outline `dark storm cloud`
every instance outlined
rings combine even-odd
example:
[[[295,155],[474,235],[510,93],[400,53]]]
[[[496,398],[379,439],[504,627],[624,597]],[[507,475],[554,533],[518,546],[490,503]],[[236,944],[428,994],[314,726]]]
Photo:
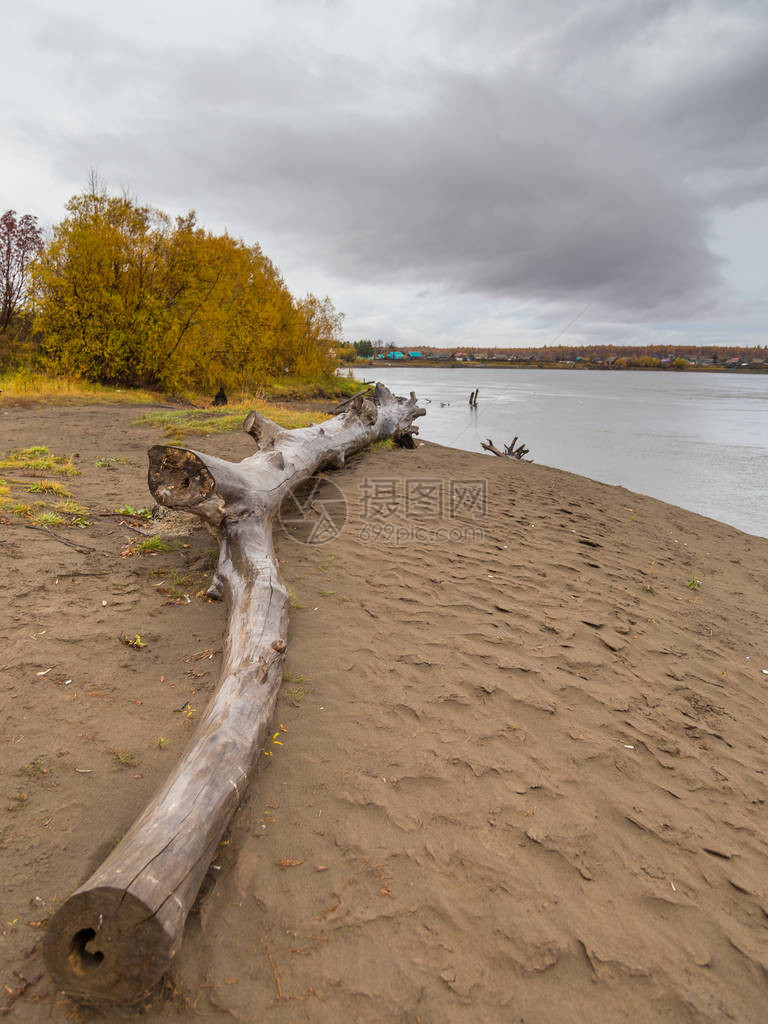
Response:
[[[707,80],[693,83],[669,96],[659,118],[672,151],[677,152],[679,161],[693,178],[701,183],[702,190],[708,198],[728,206],[765,198],[768,193],[768,39],[768,23],[764,34],[758,36],[747,53],[742,51],[734,61]]]
[[[627,121],[633,131],[664,158],[669,175],[692,182],[701,198],[730,205],[765,198],[768,190],[768,8],[762,0],[744,0],[725,5],[715,0],[650,0],[640,3],[561,3],[557,0],[543,0],[528,16],[514,0],[486,0],[480,17],[472,17],[463,1],[453,4],[453,27],[476,48],[490,45],[503,28],[510,40],[517,36],[516,65],[555,85],[562,94],[573,96],[583,109],[609,109]]]
[[[68,33],[49,34],[45,44],[76,65],[82,90],[104,90],[119,113],[112,130],[85,128],[55,140],[66,173],[96,165],[112,182],[130,181],[144,199],[204,207],[250,238],[276,232],[337,275],[362,281],[418,280],[456,291],[559,300],[595,294],[614,280],[604,301],[625,314],[690,316],[711,306],[718,292],[718,261],[708,248],[705,191],[723,203],[766,193],[758,158],[765,150],[766,68],[757,43],[751,52],[719,55],[716,68],[700,67],[638,95],[636,77],[647,35],[669,30],[669,19],[687,5],[660,2],[647,5],[573,7],[547,6],[551,20],[529,15],[514,69],[498,57],[481,70],[489,32],[509,29],[511,7],[489,5],[465,44],[477,59],[463,71],[421,60],[387,69],[338,51],[287,46],[274,39],[251,37],[235,53],[158,49],[102,34],[92,61],[61,43]],[[459,4],[452,27],[458,26],[469,8]],[[624,61],[631,79],[625,83],[617,75]],[[617,80],[604,77],[601,61]]]

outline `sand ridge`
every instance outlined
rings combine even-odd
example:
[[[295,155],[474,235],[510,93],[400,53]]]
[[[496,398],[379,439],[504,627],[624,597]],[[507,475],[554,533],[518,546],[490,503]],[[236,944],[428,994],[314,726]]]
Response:
[[[142,1015],[150,1021],[181,1019],[305,1021],[753,1021],[761,1018],[768,970],[765,797],[768,541],[642,496],[550,469],[425,445],[414,452],[365,452],[331,477],[347,497],[350,519],[336,540],[312,547],[283,532],[277,539],[284,577],[293,594],[287,668],[270,748],[211,870],[168,986]],[[97,550],[87,557],[18,526],[3,526],[0,543],[8,591],[0,622],[6,811],[0,842],[3,873],[0,967],[10,990],[41,973],[38,922],[88,874],[129,825],[180,752],[194,713],[215,681],[225,610],[198,597],[210,566],[213,538],[196,528],[173,553],[123,558],[131,533],[115,518],[103,518],[76,537]],[[133,424],[135,409],[42,409],[0,414],[0,449],[37,443],[80,456],[72,488],[85,503],[145,505],[144,451],[158,436]],[[22,1021],[102,1018],[57,996],[45,975],[17,999],[10,1014]],[[456,481],[486,480],[487,511],[466,505],[449,518],[446,497]],[[239,459],[251,451],[249,438],[227,435],[197,440],[192,446]],[[442,516],[426,499],[405,509],[403,494],[425,481],[443,484]],[[116,639],[122,630],[141,632],[149,644],[135,652]],[[105,471],[93,465],[104,454],[129,459]],[[37,758],[45,773],[24,771]]]

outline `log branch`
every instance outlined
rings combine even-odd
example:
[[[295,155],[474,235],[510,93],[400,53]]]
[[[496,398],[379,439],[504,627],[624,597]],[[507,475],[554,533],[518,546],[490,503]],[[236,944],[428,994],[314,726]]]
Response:
[[[68,994],[98,1002],[133,1003],[148,995],[167,971],[181,943],[185,921],[223,833],[242,797],[265,740],[282,678],[287,632],[289,599],[279,575],[272,537],[272,521],[288,491],[326,466],[343,464],[345,457],[388,435],[404,446],[413,448],[414,420],[425,414],[412,393],[409,399],[395,397],[381,383],[369,394],[354,397],[332,421],[289,431],[252,412],[244,424],[260,451],[238,464],[187,449],[158,445],[149,450],[149,488],[158,503],[195,514],[217,529],[221,540],[218,564],[209,594],[228,599],[228,617],[220,682],[177,767],[117,847],[91,877],[61,906],[47,928],[44,950],[47,966],[58,986]]]

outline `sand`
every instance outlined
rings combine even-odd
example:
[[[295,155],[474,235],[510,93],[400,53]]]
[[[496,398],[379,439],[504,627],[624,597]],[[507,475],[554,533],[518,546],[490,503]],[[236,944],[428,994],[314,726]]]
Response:
[[[205,883],[170,979],[139,1016],[150,1023],[180,1020],[304,1022],[753,1022],[764,1019],[768,976],[768,839],[766,757],[768,678],[768,542],[660,502],[548,468],[428,446],[361,454],[332,477],[349,502],[349,521],[338,537],[318,547],[281,533],[279,551],[285,580],[294,594],[286,672],[271,743]],[[175,762],[216,679],[226,608],[203,598],[216,542],[194,523],[174,551],[144,556],[128,553],[137,535],[115,517],[90,515],[91,526],[53,531],[94,550],[86,555],[4,518],[0,530],[4,599],[0,608],[2,827],[0,834],[0,1004],[16,1022],[132,1020],[137,1011],[83,1009],[56,993],[43,968],[39,945],[47,918],[119,840]],[[67,483],[90,509],[147,505],[145,448],[161,439],[128,407],[22,407],[0,406],[0,451],[39,443],[71,455],[83,473]],[[250,453],[249,437],[221,435],[191,442],[203,450],[238,458]],[[464,501],[454,520],[448,517],[451,487]],[[119,639],[139,633],[147,647],[132,649]],[[104,457],[125,459],[107,468],[94,465]],[[443,515],[434,507],[442,481]],[[484,508],[477,481],[487,481]]]

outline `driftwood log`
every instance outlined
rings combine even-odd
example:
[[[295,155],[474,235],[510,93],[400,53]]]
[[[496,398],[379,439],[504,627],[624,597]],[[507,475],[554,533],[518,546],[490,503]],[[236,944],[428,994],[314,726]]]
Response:
[[[238,464],[179,447],[156,446],[149,450],[149,489],[161,505],[194,513],[219,531],[220,559],[208,594],[228,600],[228,618],[220,682],[177,767],[113,852],[98,869],[58,910],[46,931],[44,950],[47,966],[57,985],[66,993],[97,1002],[134,1003],[149,994],[170,965],[181,943],[185,921],[224,831],[240,801],[263,745],[283,674],[289,599],[280,579],[272,539],[272,521],[288,491],[323,467],[342,467],[346,456],[390,435],[401,446],[414,448],[415,419],[425,414],[412,392],[410,399],[395,397],[379,383],[370,395],[351,400],[334,419],[304,429],[286,430],[252,411],[243,426],[255,441],[258,452]]]
[[[505,444],[503,453],[496,447],[490,438],[481,443],[481,447],[486,451],[490,452],[496,456],[525,461],[530,462],[534,461],[523,457],[529,453],[529,450],[522,441],[519,446],[515,449],[518,439],[516,435],[510,444]]]

